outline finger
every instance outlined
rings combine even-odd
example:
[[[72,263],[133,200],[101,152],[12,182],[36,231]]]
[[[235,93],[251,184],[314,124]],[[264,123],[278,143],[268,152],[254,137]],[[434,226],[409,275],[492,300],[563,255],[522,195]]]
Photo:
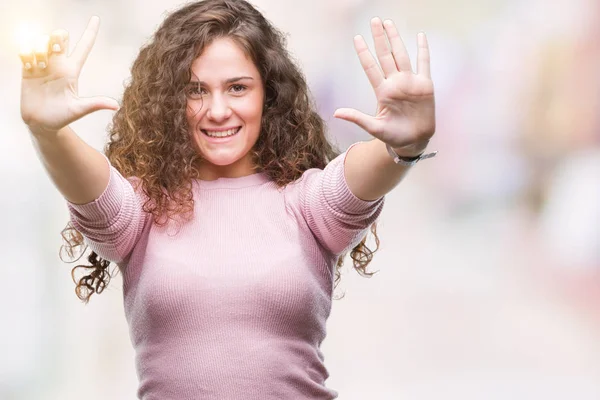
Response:
[[[418,48],[417,69],[417,73],[431,79],[430,64],[430,54],[428,42],[427,38],[424,32],[420,32],[418,35]]]
[[[381,19],[377,17],[371,20],[371,28],[373,36],[376,53],[385,77],[389,76],[395,72],[399,72],[397,66],[389,46]]]
[[[381,129],[378,121],[373,117],[363,113],[357,110],[349,108],[339,108],[334,113],[334,117],[348,121],[356,124],[369,133],[378,138],[380,134]]]
[[[370,52],[367,45],[362,36],[358,35],[354,39],[354,44],[361,64],[373,88],[377,88],[384,80],[383,74],[374,58]]]
[[[35,67],[43,71],[48,65],[48,54],[50,38],[48,35],[44,35],[37,42],[34,49],[35,63]]]
[[[85,62],[94,44],[99,27],[100,20],[97,16],[93,16],[90,20],[86,29],[81,38],[77,44],[71,56],[72,56],[79,66],[81,68]]]
[[[63,29],[59,29],[52,32],[50,36],[50,49],[52,53],[56,55],[67,54],[68,50],[69,40],[69,32]]]
[[[93,112],[106,109],[111,110],[118,110],[120,107],[118,103],[115,99],[109,97],[101,96],[94,97],[80,98],[74,110],[76,115],[80,118]]]
[[[412,72],[412,68],[409,56],[407,50],[403,41],[400,36],[394,23],[390,20],[386,20],[384,23],[384,27],[391,45],[393,55],[396,64],[399,71],[408,71]]]
[[[32,49],[21,49],[19,53],[19,56],[22,62],[23,66],[23,73],[30,73],[33,69],[35,61],[34,54]]]

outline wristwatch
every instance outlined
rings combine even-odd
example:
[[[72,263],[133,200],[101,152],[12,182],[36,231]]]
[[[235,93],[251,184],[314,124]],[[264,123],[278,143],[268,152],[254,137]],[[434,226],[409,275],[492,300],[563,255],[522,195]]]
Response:
[[[437,153],[437,151],[431,152],[433,153],[424,154],[414,157],[402,157],[395,153],[395,152],[389,144],[386,144],[386,147],[390,155],[395,163],[406,166],[411,166],[415,164],[421,160],[430,158],[434,157]]]

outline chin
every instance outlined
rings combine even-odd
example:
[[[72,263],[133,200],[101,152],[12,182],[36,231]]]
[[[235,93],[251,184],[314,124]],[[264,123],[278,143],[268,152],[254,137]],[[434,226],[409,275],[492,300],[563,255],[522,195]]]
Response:
[[[209,163],[216,166],[227,166],[235,164],[241,158],[233,158],[213,157],[205,158],[202,159]]]

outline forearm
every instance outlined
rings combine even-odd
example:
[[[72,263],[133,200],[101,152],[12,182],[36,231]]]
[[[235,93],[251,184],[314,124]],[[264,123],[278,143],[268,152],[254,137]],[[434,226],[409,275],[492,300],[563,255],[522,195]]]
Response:
[[[385,195],[398,185],[405,176],[410,168],[405,166],[394,163],[392,157],[388,154],[385,143],[378,139],[374,139],[370,141],[356,144],[346,155],[345,166],[345,175],[348,186],[354,195],[363,200],[370,201],[375,200]],[[410,153],[400,153],[418,155],[423,151],[426,144],[410,149]]]
[[[71,128],[67,126],[55,134],[49,135],[43,135],[30,131],[34,146],[42,163],[53,182],[65,199],[75,204],[85,204],[98,199],[108,185],[110,171],[107,162],[102,154],[79,138]]]

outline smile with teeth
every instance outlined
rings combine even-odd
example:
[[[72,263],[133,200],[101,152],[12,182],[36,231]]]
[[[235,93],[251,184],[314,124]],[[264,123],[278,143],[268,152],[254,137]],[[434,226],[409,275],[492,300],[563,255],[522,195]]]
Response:
[[[224,131],[211,131],[202,129],[201,131],[208,136],[213,137],[226,137],[231,136],[238,133],[241,128],[242,127],[237,127],[239,128],[236,128]]]

